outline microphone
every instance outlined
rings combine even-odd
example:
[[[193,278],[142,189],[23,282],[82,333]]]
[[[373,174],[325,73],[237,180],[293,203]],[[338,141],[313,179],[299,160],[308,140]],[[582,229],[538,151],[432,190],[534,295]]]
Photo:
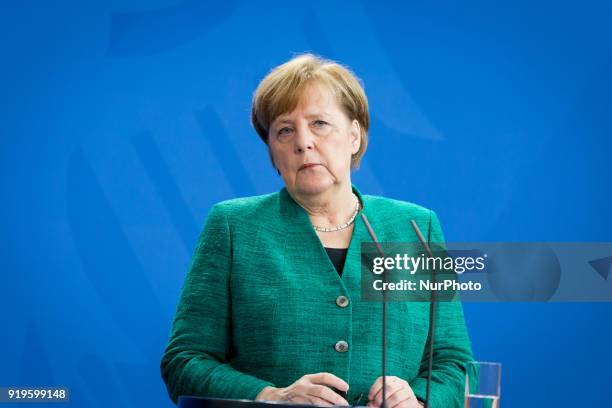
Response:
[[[425,393],[425,408],[430,408],[429,404],[431,391],[431,373],[433,369],[433,354],[434,338],[436,319],[436,291],[432,289],[429,306],[429,352],[427,370],[427,385]],[[382,339],[382,401],[381,408],[387,408],[386,377],[387,345],[387,291],[386,286],[387,274],[383,272],[383,314],[382,318],[383,322]],[[373,229],[364,213],[362,211],[361,218],[379,254],[384,258],[385,255]],[[432,258],[434,257],[430,247],[414,219],[409,221],[413,229],[428,255]],[[435,283],[436,277],[435,261],[432,273],[432,278]]]
[[[434,336],[436,305],[436,290],[431,292],[430,302],[429,331],[428,335],[430,340],[428,358],[428,370],[427,375],[425,408],[430,408],[431,375],[433,367],[433,358]],[[386,348],[387,326],[387,303],[386,280],[386,273],[383,273],[383,304],[382,327],[382,399],[381,408],[387,408],[386,395]],[[373,241],[380,256],[384,258],[385,255],[371,226],[365,214],[362,211],[361,216],[368,233]],[[433,258],[433,254],[428,244],[415,221],[411,219],[411,224],[419,240],[427,252],[429,256]],[[432,272],[433,279],[435,283],[435,267]]]
[[[426,398],[424,408],[430,408],[430,403],[431,376],[433,365],[433,358],[434,336],[435,323],[436,303],[436,291],[432,289],[430,300],[429,330],[429,336],[430,342],[429,346],[428,367],[426,387]],[[415,221],[411,219],[411,224],[419,240],[431,258],[433,258],[432,252],[429,246]],[[434,268],[432,271],[432,278],[435,283],[435,261],[434,263]]]
[[[382,326],[382,402],[380,408],[387,408],[386,395],[386,350],[387,316],[387,304],[386,277],[386,273],[383,273],[383,303]],[[375,234],[364,213],[362,211],[361,216],[367,231],[375,245],[380,256],[384,258],[385,256]]]

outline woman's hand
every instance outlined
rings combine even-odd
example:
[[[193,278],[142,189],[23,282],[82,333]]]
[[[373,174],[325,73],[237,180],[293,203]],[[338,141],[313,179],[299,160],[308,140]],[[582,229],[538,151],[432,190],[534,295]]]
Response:
[[[395,376],[386,376],[386,400],[388,408],[416,408],[424,406],[417,399],[412,389],[407,381]],[[382,376],[375,381],[370,390],[368,396],[368,407],[380,407],[382,400]]]
[[[285,388],[265,387],[255,399],[259,401],[287,401],[305,404],[328,405],[338,405],[349,406],[348,402],[341,396],[328,387],[333,387],[340,391],[348,391],[349,385],[344,381],[338,377],[330,373],[319,373],[305,375],[289,386]]]

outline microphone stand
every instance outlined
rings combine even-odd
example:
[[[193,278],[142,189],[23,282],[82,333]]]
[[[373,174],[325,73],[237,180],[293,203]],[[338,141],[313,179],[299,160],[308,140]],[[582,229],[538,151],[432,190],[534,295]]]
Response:
[[[436,291],[432,290],[430,298],[429,331],[428,335],[430,339],[428,357],[428,370],[426,386],[426,393],[425,408],[430,408],[431,375],[433,368],[433,358],[436,308]],[[386,395],[386,351],[387,317],[387,305],[386,276],[386,269],[383,273],[383,314],[382,318],[383,322],[382,329],[382,402],[380,408],[387,408]],[[385,257],[384,253],[372,228],[363,212],[362,211],[361,216],[368,233],[372,239],[380,256]],[[433,258],[433,254],[428,244],[415,221],[411,219],[411,224],[419,240],[431,258]],[[432,273],[433,282],[435,282],[436,271],[434,266]]]
[[[435,326],[436,304],[436,290],[431,290],[430,305],[429,328],[429,340],[430,338],[428,361],[428,370],[426,386],[426,395],[425,408],[430,408],[430,399],[431,377],[433,366],[434,333]],[[433,254],[429,246],[415,221],[411,219],[411,223],[421,243],[424,247],[430,257],[433,258]],[[434,264],[434,268],[432,272],[432,277],[435,284],[435,261]]]
[[[386,348],[387,326],[387,305],[386,276],[386,270],[383,273],[383,304],[382,327],[382,402],[380,408],[387,408],[386,395]],[[371,238],[375,245],[380,256],[385,257],[384,253],[373,230],[368,221],[364,213],[362,211],[361,217]]]

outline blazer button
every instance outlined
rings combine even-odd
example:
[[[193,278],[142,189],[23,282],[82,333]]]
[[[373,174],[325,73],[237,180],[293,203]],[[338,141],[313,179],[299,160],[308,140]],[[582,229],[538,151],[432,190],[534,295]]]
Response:
[[[335,345],[335,350],[340,353],[344,353],[344,352],[348,351],[348,347],[349,347],[347,342],[340,340],[342,341],[338,341]]]
[[[343,308],[349,305],[349,299],[345,296],[342,295],[337,297],[335,303],[336,301],[337,306]]]

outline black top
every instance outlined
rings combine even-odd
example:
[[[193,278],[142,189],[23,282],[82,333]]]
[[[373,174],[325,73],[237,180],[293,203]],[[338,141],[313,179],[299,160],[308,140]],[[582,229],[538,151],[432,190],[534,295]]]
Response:
[[[341,276],[346,257],[349,248],[330,248],[324,247],[331,261],[334,265],[339,275]]]

